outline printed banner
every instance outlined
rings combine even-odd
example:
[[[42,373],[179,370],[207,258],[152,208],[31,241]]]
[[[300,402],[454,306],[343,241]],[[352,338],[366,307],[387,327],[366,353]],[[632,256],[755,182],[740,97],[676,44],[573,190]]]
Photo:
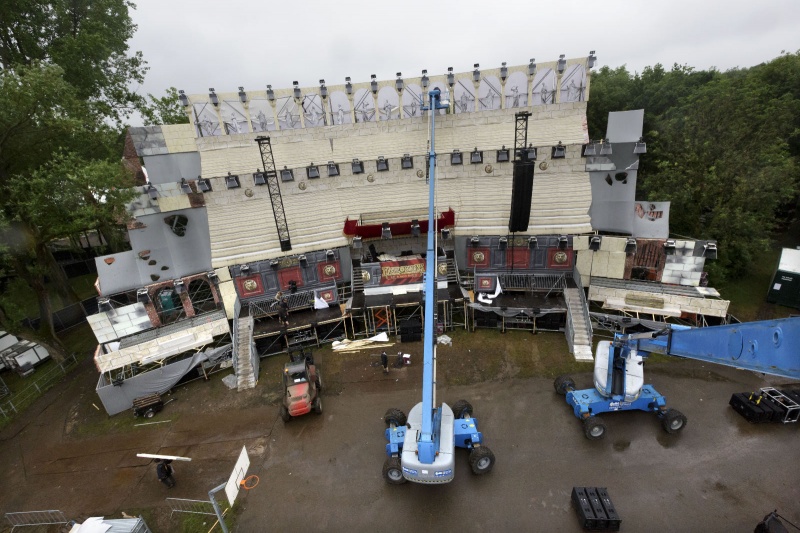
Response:
[[[417,283],[422,283],[425,270],[425,259],[410,259],[408,260],[380,262],[381,272],[381,276],[380,285],[399,285]]]

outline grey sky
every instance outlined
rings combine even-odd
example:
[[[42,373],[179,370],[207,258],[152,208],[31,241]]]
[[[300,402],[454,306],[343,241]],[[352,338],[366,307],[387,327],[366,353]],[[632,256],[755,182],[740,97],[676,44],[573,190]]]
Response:
[[[510,65],[525,64],[532,56],[538,62],[555,61],[561,53],[568,58],[584,56],[595,49],[599,66],[627,66],[629,71],[641,71],[646,65],[682,63],[698,69],[748,67],[800,49],[800,2],[793,0],[690,0],[653,1],[619,0],[588,1],[424,2],[417,0],[359,2],[350,0],[255,1],[233,0],[139,0],[132,16],[138,28],[130,49],[142,51],[151,68],[139,92],[161,96],[170,85],[190,93],[205,93],[210,86],[220,92],[235,91],[239,85],[248,90],[263,90],[267,84],[286,89],[295,79],[303,86],[314,86],[323,78],[330,85],[341,84],[348,75],[356,82],[368,81],[373,72],[380,79],[392,79],[398,71],[408,77],[419,76],[423,67],[433,74],[444,73],[450,65],[458,72],[470,70],[475,62],[486,68],[497,68],[504,60]]]

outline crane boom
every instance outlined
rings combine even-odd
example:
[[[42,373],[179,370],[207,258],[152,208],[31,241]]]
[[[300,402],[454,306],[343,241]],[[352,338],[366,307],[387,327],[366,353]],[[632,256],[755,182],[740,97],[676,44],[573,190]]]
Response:
[[[470,449],[469,464],[474,474],[481,475],[490,472],[495,462],[494,454],[483,443],[483,438],[476,419],[472,417],[472,406],[465,400],[456,401],[452,408],[445,403],[436,405],[436,337],[434,328],[437,306],[437,219],[435,209],[435,171],[436,163],[435,140],[435,116],[437,110],[449,107],[448,99],[436,88],[429,92],[429,107],[422,101],[422,109],[429,111],[430,128],[428,172],[429,178],[428,224],[424,292],[424,319],[422,400],[412,408],[407,417],[401,410],[392,408],[384,414],[387,457],[383,469],[384,478],[391,484],[399,484],[408,481],[427,484],[440,484],[452,481],[454,474],[454,448]]]
[[[429,182],[428,223],[425,278],[424,283],[424,315],[422,403],[422,425],[418,443],[418,450],[420,461],[428,464],[432,463],[438,448],[437,437],[434,433],[435,403],[435,381],[436,341],[434,333],[434,323],[436,308],[436,266],[437,262],[435,196],[435,169],[436,165],[435,140],[435,118],[440,98],[439,89],[430,92],[429,120],[430,124],[429,164]]]
[[[628,342],[630,346],[640,352],[665,354],[714,363],[794,379],[800,379],[800,317],[789,318],[698,328],[690,328],[682,326],[673,326],[667,330],[663,330],[655,336],[644,337],[632,336]]]

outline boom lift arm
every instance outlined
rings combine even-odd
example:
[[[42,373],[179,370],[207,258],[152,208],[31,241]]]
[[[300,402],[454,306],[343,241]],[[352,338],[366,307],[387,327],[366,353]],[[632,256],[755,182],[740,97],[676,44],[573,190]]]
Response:
[[[437,408],[435,399],[436,339],[434,327],[437,305],[437,286],[436,281],[437,249],[436,240],[437,234],[435,204],[435,118],[437,110],[449,107],[449,99],[436,88],[429,92],[429,106],[422,105],[422,109],[429,111],[430,128],[428,224],[424,289],[424,319],[422,401],[411,410],[408,417],[399,409],[389,409],[384,417],[387,427],[385,431],[387,457],[383,469],[384,478],[391,484],[400,484],[409,481],[431,484],[449,483],[454,477],[454,450],[456,446],[471,450],[469,461],[474,474],[488,473],[494,465],[495,459],[491,451],[482,444],[482,434],[478,429],[477,420],[472,417],[472,406],[464,400],[456,402],[452,409],[444,402]]]
[[[654,412],[661,418],[664,429],[669,433],[676,433],[686,426],[686,417],[677,410],[666,408],[666,399],[651,386],[643,384],[643,361],[652,353],[682,357],[794,379],[800,379],[800,318],[791,318],[698,328],[673,325],[653,333],[623,335],[617,334],[613,341],[600,341],[596,352],[594,375],[595,389],[576,390],[572,379],[567,376],[556,378],[554,385],[557,392],[566,395],[567,402],[573,409],[575,416],[583,420],[585,436],[593,440],[605,436],[605,423],[595,415],[608,411],[639,410]]]

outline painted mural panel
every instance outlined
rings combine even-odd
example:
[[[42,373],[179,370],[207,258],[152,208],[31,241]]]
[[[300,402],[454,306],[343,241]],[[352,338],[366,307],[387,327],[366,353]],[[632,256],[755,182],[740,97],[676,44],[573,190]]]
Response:
[[[584,65],[576,64],[568,67],[563,75],[561,83],[561,89],[560,102],[571,102],[584,101],[585,97],[586,79]]]
[[[224,133],[231,135],[249,133],[249,127],[247,117],[242,103],[238,100],[224,101],[220,103],[220,115],[222,116]]]
[[[423,92],[421,87],[416,84],[409,84],[406,87],[402,95],[402,114],[403,118],[417,117],[422,115],[421,106]]]
[[[475,91],[473,81],[469,78],[459,78],[455,84],[453,92],[455,112],[458,114],[463,113],[473,112],[475,108]]]
[[[280,129],[298,129],[302,127],[302,123],[300,117],[300,110],[292,97],[287,96],[276,99],[276,106],[279,125]]]
[[[637,237],[644,238],[667,238],[669,234],[669,214],[670,202],[634,202],[633,209],[633,215],[632,234]]]
[[[537,72],[534,78],[532,94],[532,106],[545,105],[555,103],[555,96],[556,78],[554,70],[549,68],[545,68]]]
[[[399,101],[396,90],[391,87],[383,87],[378,91],[379,112],[381,121],[386,121],[400,118],[400,108]]]
[[[513,108],[526,107],[528,104],[528,99],[527,95],[528,91],[528,80],[526,75],[521,72],[514,72],[507,78],[505,86],[506,108]]]
[[[330,119],[329,124],[336,125],[353,123],[352,122],[350,102],[345,93],[341,91],[336,91],[331,94],[328,99],[329,103],[329,113]]]
[[[305,122],[305,127],[315,127],[328,125],[326,115],[320,95],[314,94],[304,96],[301,104]]]
[[[356,122],[374,122],[377,120],[372,93],[368,90],[363,88],[356,91],[354,101],[355,118]]]
[[[212,104],[207,102],[193,104],[193,109],[194,123],[198,137],[205,137],[218,136],[223,134],[221,127],[220,129],[219,119]]]
[[[485,76],[481,81],[478,92],[479,98],[479,111],[500,109],[501,103],[501,87],[500,80],[495,76]]]
[[[277,129],[276,123],[273,112],[272,107],[267,99],[252,99],[249,104],[250,119],[253,131],[258,132],[273,131]]]

